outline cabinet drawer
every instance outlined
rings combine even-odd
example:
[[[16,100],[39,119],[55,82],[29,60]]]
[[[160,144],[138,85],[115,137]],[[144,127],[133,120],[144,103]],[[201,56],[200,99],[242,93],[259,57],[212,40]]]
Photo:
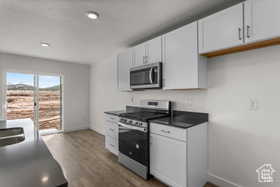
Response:
[[[113,138],[118,138],[118,124],[111,121],[106,121],[105,125],[106,123],[105,131],[106,129],[106,136],[109,136]]]
[[[106,149],[107,149],[111,152],[117,155],[118,155],[118,140],[109,136],[106,136],[105,139],[105,145]]]
[[[150,128],[150,132],[156,134],[164,136],[175,139],[183,141],[187,141],[187,129],[184,129],[173,127],[168,126],[155,123],[151,123]]]
[[[119,117],[117,116],[105,114],[105,120],[117,122],[119,121]]]

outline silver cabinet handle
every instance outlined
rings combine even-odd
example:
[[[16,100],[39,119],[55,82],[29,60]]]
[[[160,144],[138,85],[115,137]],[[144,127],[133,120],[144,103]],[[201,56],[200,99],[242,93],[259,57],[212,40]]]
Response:
[[[238,28],[238,34],[239,40],[242,40],[242,29],[240,28]]]
[[[111,131],[114,131],[114,129],[110,128]]]
[[[147,63],[147,59],[148,57],[147,56],[143,56],[143,64],[146,64]]]
[[[115,146],[113,144],[109,144],[113,147]]]
[[[250,26],[248,24],[246,28],[247,28],[247,38],[250,38]]]
[[[143,56],[143,64],[147,64],[148,62],[148,56]]]
[[[161,130],[161,132],[166,133],[168,133],[169,135],[170,131],[166,130]]]

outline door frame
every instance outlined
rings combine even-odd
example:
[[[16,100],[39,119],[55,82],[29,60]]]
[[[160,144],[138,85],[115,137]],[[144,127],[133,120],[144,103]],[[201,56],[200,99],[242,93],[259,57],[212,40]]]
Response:
[[[39,110],[38,100],[39,98],[38,96],[39,76],[59,76],[60,78],[61,89],[60,90],[61,97],[60,98],[61,105],[60,114],[61,119],[60,120],[61,129],[55,132],[64,132],[65,128],[64,121],[64,75],[61,73],[53,73],[39,72],[20,70],[9,69],[5,69],[1,71],[2,75],[2,85],[1,93],[2,97],[1,101],[2,107],[2,119],[6,120],[7,108],[6,91],[7,93],[7,83],[6,76],[7,78],[7,73],[16,73],[29,74],[34,75],[34,102],[36,102],[36,106],[34,106],[34,128],[38,128],[39,124],[38,118]]]

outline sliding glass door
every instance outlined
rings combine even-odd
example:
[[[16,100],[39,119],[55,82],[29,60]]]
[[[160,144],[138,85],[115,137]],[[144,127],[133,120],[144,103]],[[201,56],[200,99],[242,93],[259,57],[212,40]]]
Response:
[[[28,118],[34,120],[35,118],[34,101],[35,103],[35,93],[34,86],[35,88],[34,74],[12,73],[6,73],[6,119],[9,120],[27,119]]]
[[[29,119],[33,120],[37,128],[42,132],[54,132],[62,130],[62,76],[50,75],[32,74],[18,73],[12,72],[6,72],[6,99],[5,97],[6,104],[6,120],[18,120]]]
[[[61,130],[61,126],[62,102],[61,92],[62,94],[61,83],[61,77],[57,76],[51,76],[39,75],[38,78],[38,104],[39,108],[38,113],[38,121],[40,130]]]

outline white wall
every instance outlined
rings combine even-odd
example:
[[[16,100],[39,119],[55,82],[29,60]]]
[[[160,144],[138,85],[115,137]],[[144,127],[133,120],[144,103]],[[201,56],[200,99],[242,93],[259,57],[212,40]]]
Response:
[[[37,73],[49,73],[62,74],[64,78],[64,127],[65,131],[70,131],[80,129],[84,129],[89,127],[89,85],[90,69],[89,65],[84,65],[65,62],[51,60],[17,55],[0,53],[0,88],[2,89],[4,81],[2,80],[4,75],[3,73],[6,71],[39,72]],[[0,108],[2,109],[2,105]]]
[[[208,59],[208,73],[209,89],[206,90],[164,91],[159,90],[128,93],[122,93],[117,90],[116,76],[116,67],[115,56],[107,60],[92,67],[91,72],[91,127],[101,133],[104,133],[104,124],[103,111],[123,109],[125,105],[131,103],[131,98],[134,97],[135,103],[144,98],[169,99],[177,103],[176,108],[180,110],[187,110],[207,112],[210,114],[209,133],[209,166],[210,180],[216,182],[222,186],[244,186],[251,187],[267,185],[256,184],[257,178],[256,169],[264,163],[270,163],[277,171],[274,179],[278,181],[268,186],[280,186],[280,124],[279,120],[280,114],[280,46],[265,48]],[[258,104],[257,112],[250,110],[250,99],[257,100]],[[224,183],[216,177],[232,182],[232,185]]]

